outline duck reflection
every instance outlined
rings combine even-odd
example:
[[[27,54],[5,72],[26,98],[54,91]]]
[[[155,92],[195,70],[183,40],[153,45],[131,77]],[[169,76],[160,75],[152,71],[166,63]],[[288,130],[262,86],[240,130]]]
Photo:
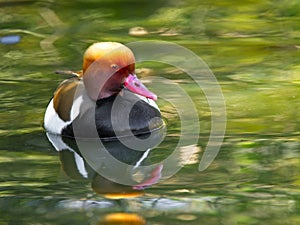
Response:
[[[111,213],[113,214],[109,214],[103,217],[98,224],[99,225],[129,225],[127,224],[134,225],[145,225],[146,223],[145,219],[142,217],[136,214],[132,213]]]
[[[150,134],[145,135],[128,137],[116,140],[109,141],[98,139],[76,139],[65,138],[61,136],[47,133],[47,137],[59,154],[63,169],[67,176],[72,179],[87,179],[91,180],[92,189],[98,194],[102,195],[107,198],[115,199],[136,197],[142,195],[144,189],[160,181],[163,165],[159,163],[155,164],[147,165],[150,151],[162,142],[165,135],[165,127],[154,131]]]

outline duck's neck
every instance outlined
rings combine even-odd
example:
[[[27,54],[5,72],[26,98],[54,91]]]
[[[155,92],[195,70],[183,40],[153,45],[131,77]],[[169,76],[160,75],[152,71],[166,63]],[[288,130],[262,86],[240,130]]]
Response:
[[[117,94],[113,94],[115,95],[112,95],[108,97],[99,99],[96,101],[96,105],[99,106],[100,106],[108,102],[110,102],[114,100],[117,96]]]

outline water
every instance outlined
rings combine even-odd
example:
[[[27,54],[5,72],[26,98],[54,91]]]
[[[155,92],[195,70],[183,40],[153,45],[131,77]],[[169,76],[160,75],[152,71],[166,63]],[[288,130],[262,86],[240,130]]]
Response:
[[[64,2],[46,1],[38,2],[32,1],[0,2],[1,37],[20,37],[19,43],[13,44],[0,43],[1,56],[0,141],[0,224],[105,224],[109,216],[121,217],[151,224],[299,224],[300,201],[299,194],[300,176],[299,137],[300,123],[299,28],[299,17],[300,5],[298,1],[245,1],[241,3],[234,1],[188,1],[151,1],[88,1]],[[68,76],[54,74],[56,70],[79,70],[82,63],[82,53],[88,45],[96,41],[116,41],[126,43],[143,40],[163,40],[179,44],[193,51],[207,63],[218,80],[225,98],[227,115],[226,135],[219,154],[206,170],[199,172],[198,167],[209,138],[211,113],[204,94],[186,74],[169,65],[152,62],[137,64],[138,75],[146,80],[149,74],[169,79],[181,86],[197,105],[201,130],[197,145],[184,148],[180,152],[192,154],[181,170],[170,178],[149,187],[131,198],[119,199],[105,198],[97,186],[104,188],[105,184],[112,190],[117,187],[93,173],[93,169],[87,167],[87,177],[74,169],[74,154],[69,152],[57,152],[48,140],[42,126],[44,111],[57,85]],[[180,126],[178,114],[167,101],[159,98],[158,103],[167,122],[168,131],[165,141],[151,151],[147,163],[157,163],[171,155],[177,144],[180,136]],[[128,160],[134,160],[134,154],[130,153]],[[154,88],[151,83],[146,83],[149,88]],[[142,174],[136,174],[137,180]]]

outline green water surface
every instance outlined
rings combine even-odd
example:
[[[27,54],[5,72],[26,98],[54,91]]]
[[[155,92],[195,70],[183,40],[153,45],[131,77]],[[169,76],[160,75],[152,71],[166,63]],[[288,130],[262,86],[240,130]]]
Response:
[[[235,1],[231,0],[201,1],[197,0],[173,1],[119,0],[57,1],[53,0],[25,1],[0,1],[0,36],[17,35],[21,37],[20,42],[15,44],[0,43],[0,107],[0,224],[99,224],[106,215],[118,212],[134,213],[144,218],[148,224],[221,224],[225,225],[242,224],[300,224],[300,218],[300,48],[300,2],[296,0],[255,0]],[[210,109],[204,95],[187,75],[172,66],[152,62],[137,64],[138,75],[146,79],[149,74],[171,79],[183,88],[197,104],[201,129],[195,153],[190,161],[176,175],[145,190],[144,195],[134,198],[117,200],[107,199],[94,192],[89,179],[72,179],[63,169],[60,155],[48,141],[42,125],[45,109],[57,85],[69,76],[54,74],[55,70],[81,70],[83,51],[92,43],[98,41],[115,41],[125,43],[146,40],[160,40],[178,44],[194,52],[205,61],[218,80],[225,99],[227,115],[227,124],[225,138],[218,156],[205,171],[199,172],[198,165],[208,140],[211,125]],[[179,118],[168,103],[159,98],[158,103],[168,124],[167,140],[153,152],[152,160],[157,161],[168,156],[176,145],[180,132]],[[146,85],[151,89],[151,82]]]

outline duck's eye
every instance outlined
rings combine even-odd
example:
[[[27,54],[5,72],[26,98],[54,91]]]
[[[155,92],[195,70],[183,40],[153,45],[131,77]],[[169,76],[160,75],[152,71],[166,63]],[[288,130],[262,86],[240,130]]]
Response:
[[[119,69],[119,66],[115,64],[112,64],[111,67],[112,69],[117,70]]]

